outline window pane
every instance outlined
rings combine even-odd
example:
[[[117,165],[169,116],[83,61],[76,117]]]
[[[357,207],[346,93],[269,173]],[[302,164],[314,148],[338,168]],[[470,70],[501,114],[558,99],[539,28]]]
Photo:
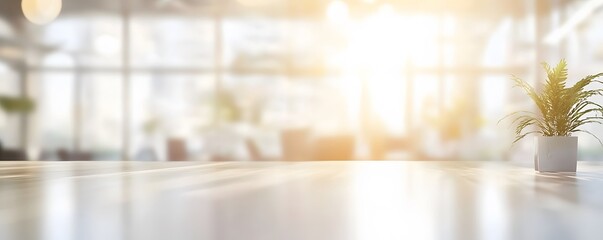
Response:
[[[214,78],[210,75],[166,74],[139,73],[133,75],[131,85],[131,126],[130,130],[131,136],[131,146],[133,158],[138,160],[167,159],[166,145],[170,139],[176,139],[184,141],[187,146],[187,155],[199,150],[196,144],[202,132],[208,129],[214,122]]]
[[[4,147],[15,148],[20,145],[20,118],[18,113],[7,113],[4,109],[0,109],[0,142]],[[18,73],[8,66],[0,62],[0,96],[7,97],[5,96],[18,97],[20,92],[20,82],[18,77]]]
[[[80,150],[91,154],[94,160],[107,159],[111,159],[116,160],[121,158],[123,118],[123,108],[122,91],[123,85],[121,75],[114,73],[103,74],[97,73],[82,75],[80,92],[81,96],[81,125]]]
[[[512,83],[508,76],[500,75],[488,76],[480,78],[480,86],[479,105],[480,111],[478,120],[475,127],[478,130],[475,136],[476,140],[474,146],[481,151],[474,151],[474,155],[481,158],[500,158],[501,154],[509,148],[509,144],[500,144],[512,142],[512,138],[509,137],[512,127],[505,128],[498,124],[499,120],[507,114],[509,99],[509,91],[512,90]],[[509,124],[507,122],[500,124]],[[516,88],[514,90],[520,90]]]
[[[37,39],[34,42],[53,48],[52,54],[60,53],[69,55],[79,66],[90,66],[117,67],[122,65],[121,48],[122,50],[122,21],[120,17],[121,1],[117,0],[97,1],[96,2],[75,0],[62,0],[63,10],[57,19],[48,24],[43,26],[26,23],[30,32],[32,39]],[[42,66],[63,67],[71,67],[62,65],[63,62],[58,62],[54,61],[46,62],[38,55],[31,55],[29,60],[37,65]],[[88,8],[97,10],[94,14],[84,11],[73,11],[74,8],[82,7],[84,3]],[[34,51],[33,53],[44,53],[40,51]]]
[[[69,150],[73,150],[74,132],[73,110],[74,108],[74,83],[75,79],[73,73],[40,72],[36,74],[31,74],[30,89],[31,96],[36,100],[36,111],[32,114],[30,146],[41,151],[41,156],[42,160],[51,159],[57,160],[56,151],[60,149]]]
[[[413,92],[413,120],[414,126],[425,126],[432,122],[439,112],[439,108],[438,103],[440,97],[438,92],[439,84],[437,76],[433,75],[419,75],[414,79],[413,86],[414,87]]]
[[[383,74],[376,74],[368,83],[370,97],[372,110],[378,122],[374,122],[373,124],[378,124],[391,135],[400,135],[404,133],[406,129],[405,118],[404,119],[406,108],[406,81],[403,76],[402,77],[398,70],[398,73],[391,72]]]
[[[258,68],[263,69],[272,69],[285,67],[288,50],[287,39],[287,22],[282,20],[261,18],[232,18],[224,21],[223,27],[224,37],[224,57],[223,59],[225,66],[240,69]]]
[[[214,66],[214,21],[210,18],[175,17],[151,17],[139,16],[132,19],[131,38],[131,43],[132,65],[135,67],[156,67],[160,68],[173,67],[185,67],[206,68]]]

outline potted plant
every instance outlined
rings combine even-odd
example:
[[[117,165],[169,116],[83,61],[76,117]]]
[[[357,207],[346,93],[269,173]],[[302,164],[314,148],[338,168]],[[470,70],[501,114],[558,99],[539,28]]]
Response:
[[[537,107],[538,112],[524,111],[514,112],[507,116],[514,116],[513,124],[516,126],[514,143],[531,134],[537,134],[536,139],[535,170],[542,172],[575,172],[577,164],[577,145],[578,139],[573,133],[584,132],[594,137],[601,143],[600,138],[582,128],[585,124],[601,123],[603,111],[603,106],[590,100],[592,96],[603,95],[603,89],[586,89],[590,84],[603,82],[597,80],[603,73],[587,76],[580,80],[570,87],[566,87],[567,73],[567,62],[562,59],[555,68],[551,68],[547,63],[542,64],[548,76],[540,92],[523,80],[514,76],[512,78],[516,86],[524,90]],[[529,126],[536,127],[528,129]]]
[[[31,99],[22,97],[18,97],[0,96],[0,108],[2,108],[5,112],[10,113],[28,113],[32,111],[35,107],[34,103]]]
[[[16,97],[0,95],[0,108],[6,112],[9,116],[15,114],[27,114],[34,110],[35,106],[34,101],[28,98],[24,97]],[[0,139],[0,160],[6,158],[10,158],[10,160],[20,160],[18,159],[14,159],[14,156],[12,155],[9,157],[5,156],[6,152],[3,148],[2,142]],[[18,150],[14,155],[17,156],[21,156],[18,158],[26,158],[24,150]]]

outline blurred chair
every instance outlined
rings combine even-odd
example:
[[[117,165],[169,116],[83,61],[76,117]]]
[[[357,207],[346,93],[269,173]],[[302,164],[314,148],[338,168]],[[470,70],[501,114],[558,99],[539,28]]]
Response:
[[[174,138],[172,139],[168,139],[167,146],[168,157],[168,161],[184,161],[188,159],[187,149],[185,141],[186,140]]]
[[[407,150],[412,148],[411,140],[405,137],[389,137],[386,139],[387,143],[386,145],[388,150]]]
[[[24,161],[28,160],[27,158],[27,154],[22,150],[14,149],[2,149],[0,153],[0,161]]]
[[[209,161],[237,161],[247,159],[249,156],[249,146],[246,141],[247,138],[235,126],[231,125],[229,126],[220,126],[204,133],[202,150],[204,155],[209,156]]]
[[[92,160],[92,154],[88,152],[72,152],[65,149],[61,149],[57,150],[57,155],[60,161],[88,161]]]
[[[273,157],[267,156],[263,154],[257,143],[252,139],[248,138],[245,142],[246,142],[246,147],[251,161],[277,161],[281,159],[276,159]]]
[[[37,160],[44,161],[56,161],[60,160],[58,155],[57,151],[51,150],[42,150]]]
[[[68,151],[65,149],[61,149],[57,150],[57,155],[59,159],[59,160],[64,161],[68,161],[70,160],[70,156],[69,151]]]
[[[264,160],[261,152],[259,148],[255,142],[251,139],[247,138],[245,142],[247,150],[249,154],[250,159],[253,161],[260,161]]]
[[[93,160],[93,158],[92,153],[88,152],[73,152],[71,155],[71,161],[88,161]]]
[[[136,154],[134,159],[138,161],[158,161],[158,159],[157,155],[155,151],[152,147],[148,146],[144,146],[146,147],[142,147]]]
[[[320,137],[315,140],[313,146],[313,160],[353,160],[354,155],[355,143],[355,139],[353,135],[338,135],[334,136]]]
[[[310,157],[308,144],[309,130],[307,129],[290,129],[281,131],[282,156],[284,161],[296,161],[309,160],[309,156]]]

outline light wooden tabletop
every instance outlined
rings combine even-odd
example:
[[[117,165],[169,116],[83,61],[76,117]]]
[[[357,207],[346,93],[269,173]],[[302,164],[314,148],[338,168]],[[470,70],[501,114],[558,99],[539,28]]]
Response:
[[[189,162],[0,162],[0,239],[208,239],[405,239],[603,239],[603,164],[579,162],[578,173],[548,174],[535,172],[531,167],[497,162],[436,162],[354,161],[350,162],[241,162],[215,163]]]

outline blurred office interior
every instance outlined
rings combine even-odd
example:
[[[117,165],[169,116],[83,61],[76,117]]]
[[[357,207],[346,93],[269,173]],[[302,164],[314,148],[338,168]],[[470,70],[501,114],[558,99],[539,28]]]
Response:
[[[568,59],[571,82],[585,75],[603,71],[603,7],[601,0],[423,0],[102,0],[63,0],[60,15],[48,24],[35,24],[23,15],[21,0],[3,0],[0,4],[0,98],[3,108],[0,112],[0,137],[3,159],[41,160],[242,161],[283,160],[468,160],[503,161],[530,155],[532,140],[525,140],[511,148],[513,133],[509,123],[497,121],[508,113],[531,104],[520,90],[512,88],[511,73],[533,82],[544,79],[539,62]],[[603,149],[596,139],[586,135],[580,141],[580,160],[596,160],[603,156]],[[595,125],[586,129],[603,135],[603,128]]]

